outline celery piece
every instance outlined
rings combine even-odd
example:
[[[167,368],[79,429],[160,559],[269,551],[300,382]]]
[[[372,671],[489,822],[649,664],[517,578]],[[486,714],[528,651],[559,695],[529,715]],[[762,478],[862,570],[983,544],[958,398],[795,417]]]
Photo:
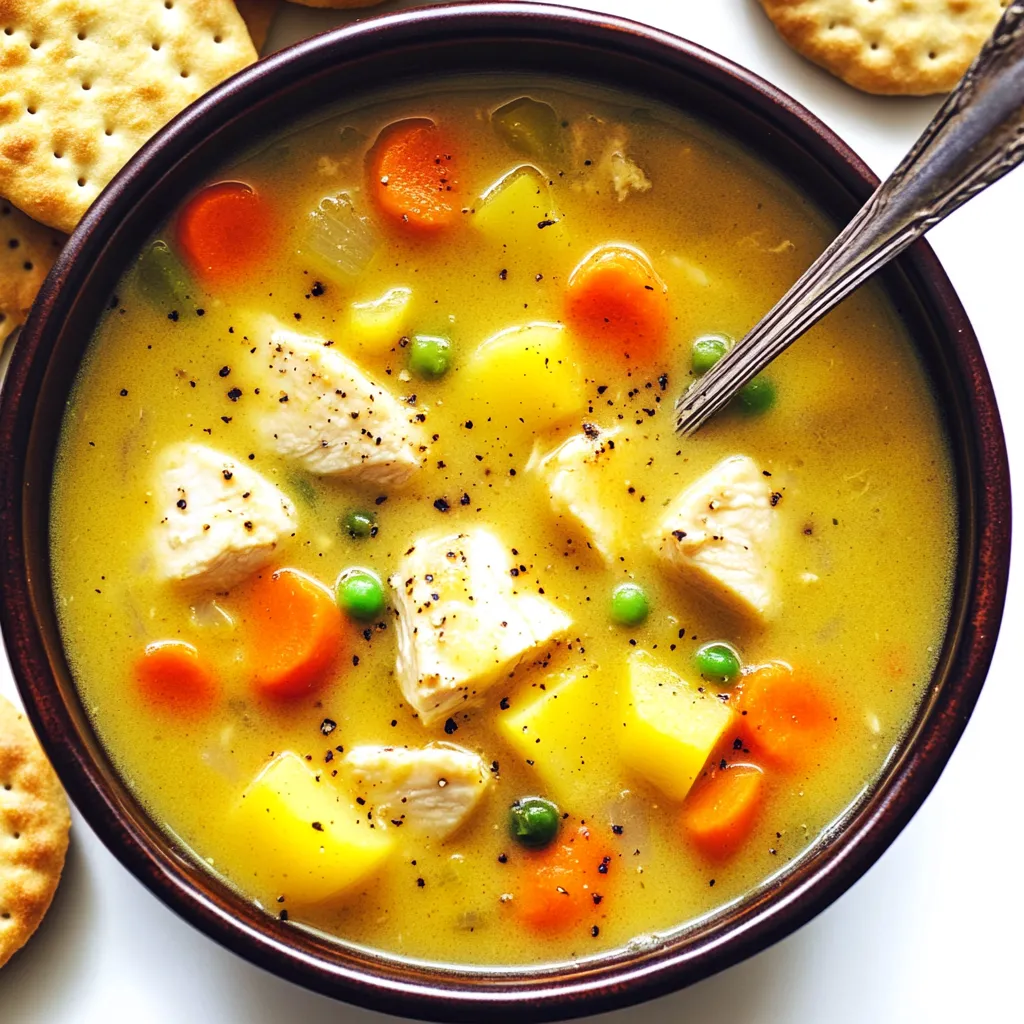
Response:
[[[139,258],[136,273],[136,280],[140,293],[153,305],[170,309],[186,305],[190,298],[191,288],[188,272],[165,241],[157,239],[147,247]]]
[[[549,104],[526,97],[520,97],[496,109],[491,116],[497,134],[514,149],[542,161],[556,157],[561,148],[559,117]]]

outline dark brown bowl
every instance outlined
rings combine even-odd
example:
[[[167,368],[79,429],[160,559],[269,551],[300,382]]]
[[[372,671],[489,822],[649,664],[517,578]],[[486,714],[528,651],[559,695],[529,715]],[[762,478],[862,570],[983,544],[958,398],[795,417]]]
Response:
[[[626,21],[565,9],[515,3],[436,8],[383,17],[312,39],[256,64],[198,101],[142,149],[90,209],[49,276],[13,357],[0,412],[2,626],[13,669],[32,720],[74,802],[114,855],[164,902],[202,931],[257,965],[321,992],[377,1009],[435,1020],[544,1020],[611,1009],[688,985],[766,947],[808,921],[853,884],[894,840],[935,784],[974,707],[992,655],[1003,606],[1009,562],[1010,498],[1007,458],[995,399],[977,341],[956,295],[931,250],[920,242],[883,276],[884,287],[910,329],[942,407],[955,461],[961,534],[952,615],[932,684],[906,737],[873,788],[806,854],[750,897],[652,945],[567,963],[529,968],[471,969],[418,964],[329,941],[268,916],[217,880],[152,822],[113,768],[81,705],[65,659],[54,613],[48,547],[49,494],[60,422],[74,377],[98,315],[127,262],[158,222],[224,156],[338,96],[356,95],[368,86],[429,78],[432,73],[523,71],[571,77],[632,90],[689,111],[738,139],[780,171],[838,223],[846,222],[877,183],[865,165],[806,109],[752,74],[691,43]]]

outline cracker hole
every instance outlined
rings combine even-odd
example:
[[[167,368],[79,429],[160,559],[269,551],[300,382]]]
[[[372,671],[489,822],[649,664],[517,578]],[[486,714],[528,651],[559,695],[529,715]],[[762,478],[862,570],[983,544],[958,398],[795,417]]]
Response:
[[[828,25],[828,29],[833,31],[836,27],[836,23],[831,21]]]
[[[165,0],[164,5],[165,9],[169,10],[173,8],[174,4],[173,5],[173,0]]]
[[[63,157],[63,153],[59,151],[54,151],[53,155],[55,159],[62,159]]]
[[[9,920],[11,916],[9,912],[5,911],[0,912],[0,919],[5,920]]]
[[[213,36],[213,40],[215,44],[220,44],[223,42],[223,38],[220,34]]]
[[[187,69],[183,69],[180,73],[180,77],[184,79],[188,78],[190,73]]]
[[[34,50],[38,49],[40,45],[37,40],[32,40],[30,43],[30,48]]]
[[[161,44],[157,41],[152,42],[152,51],[159,51],[161,48]]]
[[[928,54],[928,58],[929,60],[933,60],[937,59],[937,53],[934,51],[930,51]]]
[[[84,41],[87,37],[86,33],[84,31],[77,33],[77,39],[80,41]]]
[[[20,840],[21,836],[20,832],[16,831],[12,833],[12,839],[16,840]]]
[[[91,88],[91,82],[85,81],[81,83],[81,88],[85,91],[89,91]]]
[[[7,318],[6,314],[2,312],[0,312],[0,323],[4,323]],[[10,787],[5,787],[8,788]]]
[[[12,785],[10,782],[6,782],[3,787],[5,791],[11,791],[12,789]]]
[[[86,180],[84,177],[80,177],[79,179],[78,177],[77,183],[79,187],[84,187],[86,184]]]
[[[34,264],[30,261],[24,261],[23,266],[24,270],[29,272],[34,269]]]
[[[870,44],[870,50],[875,51],[879,49],[879,42],[875,41]]]
[[[4,34],[8,36],[9,36],[13,35],[14,31],[12,27],[6,27],[4,30]]]
[[[38,109],[33,105],[26,107],[28,115],[35,115]]]
[[[110,137],[114,134],[113,129],[109,128],[106,128],[104,132],[105,136]]]

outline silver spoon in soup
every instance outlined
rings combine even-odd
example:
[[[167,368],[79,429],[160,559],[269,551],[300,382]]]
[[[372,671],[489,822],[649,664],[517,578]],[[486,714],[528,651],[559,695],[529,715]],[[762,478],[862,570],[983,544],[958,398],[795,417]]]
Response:
[[[982,51],[895,171],[884,181],[841,233],[759,323],[692,384],[676,403],[676,432],[691,434],[734,398],[756,375],[847,295],[946,216],[1018,165],[1024,157],[1024,0],[1011,2]]]

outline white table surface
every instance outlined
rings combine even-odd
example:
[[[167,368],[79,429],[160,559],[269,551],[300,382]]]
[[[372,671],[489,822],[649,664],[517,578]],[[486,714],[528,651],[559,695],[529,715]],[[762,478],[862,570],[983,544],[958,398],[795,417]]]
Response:
[[[1012,576],[1003,632],[986,688],[964,737],[926,805],[875,867],[833,906],[797,933],[761,954],[686,991],[602,1018],[605,1024],[719,1024],[840,1024],[1020,1020],[1021,884],[1021,724],[1024,717],[1020,664],[1024,657],[1021,573]],[[173,915],[117,863],[76,813],[65,877],[42,929],[0,974],[0,1020],[7,1024],[223,1022],[369,1024],[393,1019],[336,1003],[271,976],[225,951]],[[592,9],[629,16],[695,40],[756,71],[803,102],[849,143],[879,175],[889,172],[937,107],[934,100],[877,99],[858,94],[797,57],[777,37],[754,0],[578,0]],[[1024,475],[1024,403],[1022,395],[1020,240],[1024,232],[1024,169],[980,196],[930,236],[975,325],[999,394],[1014,474]],[[286,6],[269,43],[277,48],[355,16]],[[15,696],[8,665],[0,663],[0,691]],[[387,3],[384,10],[415,4]]]

